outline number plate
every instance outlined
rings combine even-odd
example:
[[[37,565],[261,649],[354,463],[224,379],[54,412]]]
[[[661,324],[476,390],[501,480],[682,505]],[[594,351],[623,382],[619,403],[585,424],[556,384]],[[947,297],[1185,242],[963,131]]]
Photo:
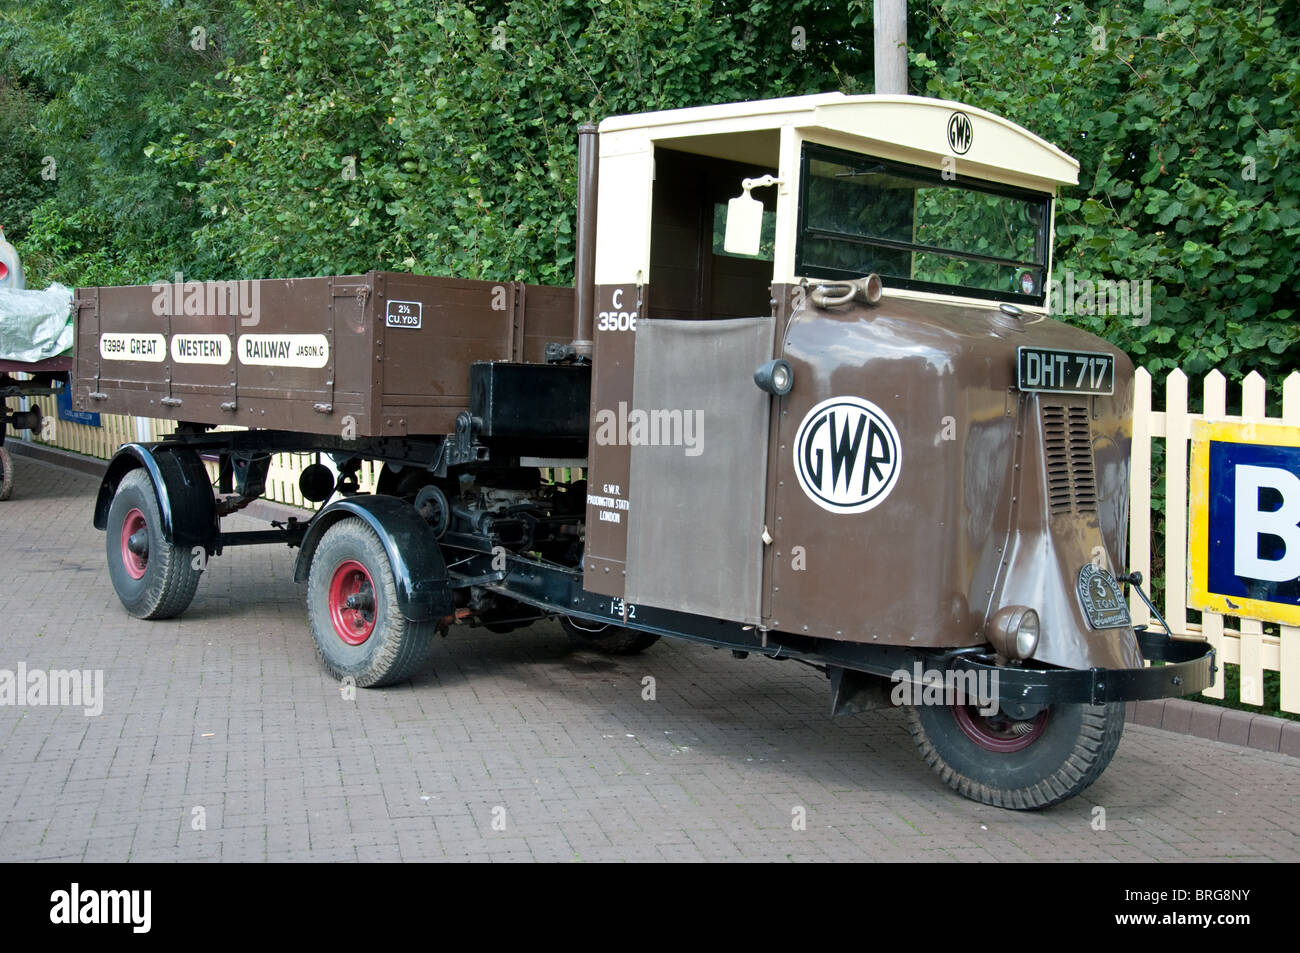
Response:
[[[1018,386],[1021,391],[1031,391],[1108,396],[1114,394],[1114,356],[1110,354],[1024,346],[1018,347]]]

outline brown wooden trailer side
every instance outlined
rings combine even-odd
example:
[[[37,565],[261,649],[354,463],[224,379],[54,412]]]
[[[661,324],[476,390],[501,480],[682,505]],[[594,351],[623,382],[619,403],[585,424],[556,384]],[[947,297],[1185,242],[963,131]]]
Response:
[[[544,362],[546,344],[568,342],[572,331],[573,289],[377,272],[364,275],[79,289],[76,297],[77,341],[73,399],[76,409],[199,423],[366,437],[451,433],[457,414],[469,407],[469,366],[478,361]]]

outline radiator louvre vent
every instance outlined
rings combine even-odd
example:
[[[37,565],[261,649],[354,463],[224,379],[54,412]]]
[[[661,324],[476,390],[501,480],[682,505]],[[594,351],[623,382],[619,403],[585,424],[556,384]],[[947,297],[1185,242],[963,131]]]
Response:
[[[1049,512],[1053,515],[1068,513],[1095,514],[1097,510],[1097,494],[1089,416],[1087,407],[1056,405],[1043,405],[1041,409],[1047,474],[1047,489]]]

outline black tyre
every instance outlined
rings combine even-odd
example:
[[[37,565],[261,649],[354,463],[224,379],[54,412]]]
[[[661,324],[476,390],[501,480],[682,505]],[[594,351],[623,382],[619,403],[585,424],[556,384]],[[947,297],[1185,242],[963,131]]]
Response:
[[[413,622],[404,617],[398,607],[396,583],[388,556],[377,533],[358,518],[345,518],[326,530],[313,556],[308,578],[307,607],[310,626],[321,662],[337,679],[352,678],[359,687],[380,687],[405,681],[423,670],[431,660],[436,621]]]
[[[1119,744],[1126,714],[1123,702],[1103,705],[1053,705],[1026,722],[980,715],[974,706],[921,705],[909,708],[910,731],[924,759],[951,788],[966,797],[989,805],[1018,810],[1033,810],[1048,807],[1074,797],[1094,782],[1109,764]]]
[[[11,459],[7,451],[0,445],[0,502],[11,498],[13,488],[13,471]]]
[[[659,635],[608,624],[594,623],[586,620],[561,617],[561,624],[575,647],[613,655],[636,655],[646,650],[659,640]]]
[[[119,483],[108,513],[106,536],[106,550],[110,579],[120,600],[130,615],[143,619],[167,619],[183,613],[192,602],[202,573],[202,561],[191,550],[168,543],[163,535],[161,514],[154,488],[146,470],[136,469],[129,472]]]

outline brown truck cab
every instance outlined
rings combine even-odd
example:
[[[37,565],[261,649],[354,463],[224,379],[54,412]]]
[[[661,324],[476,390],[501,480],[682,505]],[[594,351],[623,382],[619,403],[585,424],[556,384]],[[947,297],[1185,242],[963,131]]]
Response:
[[[113,463],[96,507],[115,584],[130,612],[149,619],[183,611],[199,581],[185,554],[265,541],[297,545],[310,626],[325,667],[362,685],[392,684],[426,664],[434,635],[456,626],[502,631],[556,615],[581,646],[617,653],[642,651],[661,635],[816,665],[829,676],[834,714],[903,705],[924,758],[960,794],[1007,808],[1043,808],[1081,792],[1104,770],[1120,741],[1126,700],[1196,693],[1214,682],[1211,650],[1132,627],[1124,583],[1141,599],[1140,578],[1126,574],[1133,367],[1110,343],[1051,318],[1053,210],[1060,186],[1077,184],[1078,162],[1023,128],[974,107],[927,98],[831,94],[620,116],[580,132],[577,272],[574,290],[385,274],[258,283],[259,316],[210,313],[136,288],[79,291],[78,406],[177,419],[178,434],[159,444],[125,446]],[[223,533],[219,520],[261,494],[272,452],[317,453],[303,480],[304,496],[327,504],[309,520],[262,533]],[[354,475],[363,459],[385,464],[376,493],[361,493]],[[215,495],[198,455],[218,457]]]

